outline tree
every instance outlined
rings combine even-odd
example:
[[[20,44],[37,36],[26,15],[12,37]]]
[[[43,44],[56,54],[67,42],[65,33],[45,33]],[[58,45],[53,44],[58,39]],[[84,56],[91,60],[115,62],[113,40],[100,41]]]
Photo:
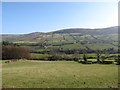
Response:
[[[2,46],[2,59],[29,59],[30,58],[30,54],[28,49],[24,47],[16,46],[12,46],[8,45],[6,46]]]
[[[118,55],[117,60],[117,64],[120,65],[120,55]]]
[[[74,57],[75,55],[74,61],[79,61],[80,57],[80,56],[78,49],[75,53],[74,51]]]
[[[102,51],[98,50],[96,51],[97,61],[99,64],[100,62],[101,52]]]
[[[107,58],[105,56],[101,56],[102,63],[105,59]]]
[[[87,55],[86,57],[87,50],[85,49],[80,51],[83,53],[83,59],[86,63],[87,59]]]
[[[85,53],[83,56],[83,60],[86,62],[87,61],[87,57]]]
[[[9,46],[7,45],[14,46],[20,46],[18,44],[7,41],[2,41],[2,46]]]

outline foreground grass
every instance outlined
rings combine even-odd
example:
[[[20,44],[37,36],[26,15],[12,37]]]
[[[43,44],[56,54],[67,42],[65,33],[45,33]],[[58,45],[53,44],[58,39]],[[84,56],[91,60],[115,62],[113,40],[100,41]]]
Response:
[[[7,87],[14,88],[117,88],[118,84],[118,66],[116,65],[102,65],[98,64],[88,65],[80,64],[76,62],[70,61],[19,61],[15,62],[12,62],[8,64],[4,64],[3,67],[3,87],[9,88]]]

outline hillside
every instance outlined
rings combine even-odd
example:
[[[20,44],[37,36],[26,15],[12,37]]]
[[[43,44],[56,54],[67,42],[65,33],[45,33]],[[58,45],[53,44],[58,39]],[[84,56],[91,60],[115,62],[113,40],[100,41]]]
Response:
[[[75,49],[104,49],[113,48],[117,50],[118,48],[118,28],[116,27],[108,27],[110,28],[93,29],[75,28],[66,29],[50,32],[46,33],[38,32],[28,34],[14,35],[2,35],[3,42],[4,41],[9,41],[11,42],[20,44],[24,46],[30,47],[31,49],[33,48],[37,51],[42,51],[46,50],[48,51],[54,49],[74,50]]]
[[[91,29],[79,28],[73,28],[60,30],[52,32],[53,33],[77,33],[88,34],[94,35],[98,34],[96,35],[105,34],[117,34],[118,32],[118,27],[110,27],[108,28],[95,29]]]

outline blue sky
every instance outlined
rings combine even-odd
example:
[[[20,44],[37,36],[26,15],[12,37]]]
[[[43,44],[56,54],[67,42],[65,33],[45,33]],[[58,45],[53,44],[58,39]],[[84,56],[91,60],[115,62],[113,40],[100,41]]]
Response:
[[[118,14],[118,7],[117,2],[5,2],[3,3],[2,4],[2,33],[5,34],[21,34],[35,32],[48,32],[62,29],[67,28],[102,28],[106,27],[117,26]]]

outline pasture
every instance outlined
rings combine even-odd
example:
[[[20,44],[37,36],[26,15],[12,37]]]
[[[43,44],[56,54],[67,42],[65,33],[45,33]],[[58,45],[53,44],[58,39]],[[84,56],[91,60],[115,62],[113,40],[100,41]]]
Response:
[[[87,64],[81,64],[77,62],[71,61],[46,61],[28,60],[30,61],[24,60],[20,60],[22,61],[19,61],[8,63],[2,65],[2,80],[3,78],[2,84],[4,88],[117,88],[118,86],[118,65],[112,65],[114,64],[109,65],[101,64],[95,64],[91,65]]]

